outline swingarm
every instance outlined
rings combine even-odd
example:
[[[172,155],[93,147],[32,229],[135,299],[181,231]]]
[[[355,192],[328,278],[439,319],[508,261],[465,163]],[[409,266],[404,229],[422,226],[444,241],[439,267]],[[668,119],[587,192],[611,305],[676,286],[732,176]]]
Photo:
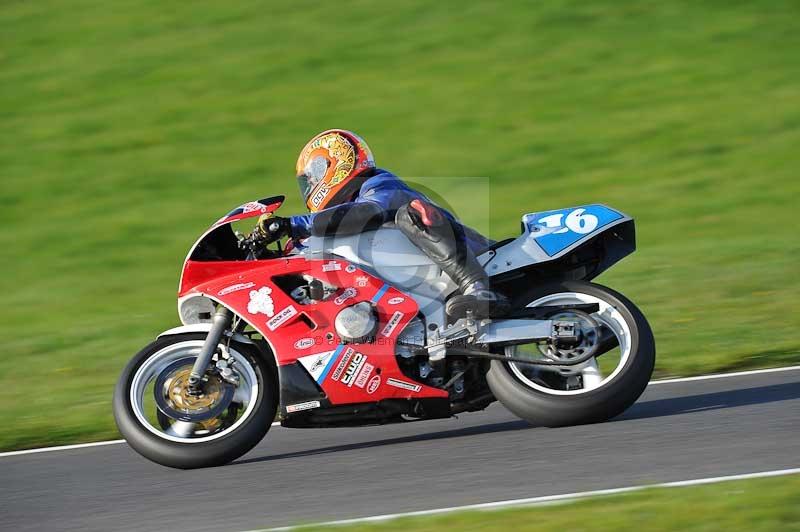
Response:
[[[544,366],[576,366],[603,354],[617,346],[617,340],[613,333],[589,315],[599,310],[597,303],[567,306],[559,305],[520,309],[509,315],[517,316],[522,319],[498,319],[476,320],[468,317],[460,319],[430,341],[431,342],[420,350],[426,352],[431,360],[440,360],[447,356],[458,356],[484,358]],[[491,352],[491,348],[531,343],[548,343],[556,349],[571,349],[579,344],[583,346],[579,355],[568,358],[535,358],[503,355]],[[546,318],[566,313],[581,317],[582,325],[576,321]],[[595,339],[586,345],[588,337]]]

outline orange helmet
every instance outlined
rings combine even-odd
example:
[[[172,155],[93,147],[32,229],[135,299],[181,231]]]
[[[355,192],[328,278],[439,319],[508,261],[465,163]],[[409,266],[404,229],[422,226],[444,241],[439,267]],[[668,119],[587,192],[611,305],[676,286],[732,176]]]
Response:
[[[338,129],[331,129],[318,134],[309,141],[299,155],[296,166],[296,173],[304,200],[309,211],[314,212],[349,200],[375,168],[372,152],[365,142],[357,135],[349,131]]]

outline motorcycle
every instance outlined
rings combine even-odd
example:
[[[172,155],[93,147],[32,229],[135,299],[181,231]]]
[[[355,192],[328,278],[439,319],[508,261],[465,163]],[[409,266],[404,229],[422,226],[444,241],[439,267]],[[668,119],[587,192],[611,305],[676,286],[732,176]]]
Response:
[[[653,374],[656,344],[644,314],[622,294],[590,281],[636,248],[633,218],[600,204],[523,215],[521,235],[494,243],[477,255],[496,290],[511,299],[510,309],[489,318],[446,316],[445,303],[458,287],[391,223],[359,235],[319,237],[270,244],[234,231],[232,224],[254,217],[273,216],[285,198],[278,196],[243,204],[212,225],[196,242],[185,259],[179,286],[178,311],[182,325],[163,332],[128,362],[115,388],[113,406],[117,426],[133,450],[161,465],[184,469],[222,465],[242,456],[263,438],[277,418],[282,426],[296,428],[345,427],[446,418],[462,412],[480,411],[496,400],[532,425],[554,427],[605,421],[623,412],[639,398]]]

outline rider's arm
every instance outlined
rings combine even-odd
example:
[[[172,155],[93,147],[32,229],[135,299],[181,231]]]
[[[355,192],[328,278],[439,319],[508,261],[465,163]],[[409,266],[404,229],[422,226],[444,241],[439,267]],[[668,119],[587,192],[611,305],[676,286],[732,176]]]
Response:
[[[293,216],[291,220],[292,237],[297,238],[304,238],[311,235],[322,236],[334,234],[348,235],[374,229],[387,222],[393,221],[398,208],[417,196],[407,185],[393,174],[385,170],[379,170],[374,176],[365,181],[360,190],[357,198],[353,201],[310,214]]]
[[[311,234],[311,228],[312,214],[306,214],[304,215],[297,215],[289,217],[290,223],[290,233],[292,238],[301,239],[309,237]]]
[[[291,217],[292,236],[296,238],[303,238],[311,235],[316,236],[326,236],[335,234],[342,235],[352,235],[377,228],[389,219],[389,214],[379,203],[368,201],[346,203],[310,214]]]
[[[394,175],[382,169],[377,174],[366,181],[362,186],[356,200],[309,214],[290,217],[292,238],[305,238],[309,236],[324,236],[333,234],[350,235],[377,228],[385,222],[394,220],[395,213],[402,200],[397,194],[403,190],[408,190],[407,186]]]

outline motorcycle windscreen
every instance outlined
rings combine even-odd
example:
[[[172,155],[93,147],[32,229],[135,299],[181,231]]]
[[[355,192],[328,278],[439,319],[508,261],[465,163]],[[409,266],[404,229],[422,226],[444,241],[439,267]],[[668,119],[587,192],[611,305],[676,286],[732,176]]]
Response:
[[[229,223],[239,220],[275,212],[282,204],[285,199],[283,195],[261,199],[256,201],[248,202],[234,209],[217,221],[213,226],[218,226],[222,224]]]

